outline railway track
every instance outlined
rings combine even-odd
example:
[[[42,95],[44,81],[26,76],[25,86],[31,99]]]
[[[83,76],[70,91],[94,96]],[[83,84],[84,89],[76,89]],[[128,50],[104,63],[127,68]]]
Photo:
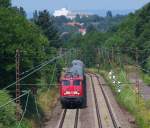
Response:
[[[93,93],[94,95],[95,105],[97,117],[98,123],[99,128],[102,128],[102,125],[100,112],[97,99],[96,93],[93,80],[92,77],[93,76],[90,76],[91,80]]]
[[[78,127],[78,123],[79,109],[64,109],[62,113],[61,118],[59,124],[57,128],[77,128]]]
[[[57,128],[79,128],[91,126],[90,121],[93,120],[94,124],[92,123],[93,128],[121,128],[121,127],[114,113],[110,103],[109,99],[105,93],[105,91],[102,86],[103,84],[99,78],[100,77],[96,74],[88,73],[89,87],[90,92],[88,93],[91,98],[90,104],[93,104],[90,106],[89,104],[88,108],[82,109],[63,109],[62,113],[60,117],[59,124],[58,122]],[[91,112],[88,117],[87,116],[83,119],[87,120],[86,118],[89,118],[88,119],[88,122],[84,121],[81,117],[83,116],[80,114],[87,110],[89,110],[89,112]]]
[[[95,102],[95,106],[97,114],[97,116],[98,124],[99,128],[121,128],[121,127],[115,115],[109,102],[109,100],[103,89],[102,84],[98,76],[99,75],[94,74],[90,74],[92,73],[88,74],[90,77],[93,90]]]

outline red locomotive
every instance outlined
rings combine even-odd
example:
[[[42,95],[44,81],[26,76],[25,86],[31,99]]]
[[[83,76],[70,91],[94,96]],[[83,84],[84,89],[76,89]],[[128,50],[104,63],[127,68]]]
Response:
[[[70,107],[76,105],[80,105],[81,107],[85,107],[86,105],[86,81],[84,71],[84,65],[82,61],[78,60],[74,60],[73,62],[72,60],[72,66],[66,71],[64,75],[61,79],[60,86],[60,100],[63,108]]]

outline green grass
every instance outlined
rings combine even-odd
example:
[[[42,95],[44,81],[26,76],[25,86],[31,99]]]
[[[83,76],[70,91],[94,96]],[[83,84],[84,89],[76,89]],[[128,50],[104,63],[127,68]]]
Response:
[[[135,91],[133,86],[129,84],[121,85],[123,89],[122,90],[120,93],[117,92],[115,87],[111,80],[108,77],[108,72],[106,71],[101,71],[100,74],[104,77],[106,81],[110,86],[115,94],[117,101],[120,105],[129,111],[135,118],[137,124],[139,128],[150,128],[150,110],[147,108],[150,107],[150,103],[146,103],[140,96],[138,99],[138,96]],[[127,76],[124,70],[120,70],[119,72],[118,68],[115,74],[117,76],[117,80],[121,81],[119,82],[127,83],[129,82],[126,76]]]
[[[46,90],[41,91],[38,95],[38,103],[40,107],[41,107],[44,112],[45,113],[52,110],[53,108],[56,104],[58,100],[58,95],[59,97],[58,93],[59,95],[58,91],[58,87],[56,86],[55,86],[51,88]]]
[[[58,99],[58,94],[59,96],[58,90],[58,86],[56,85],[46,85],[49,84],[50,83],[54,84],[58,83],[56,82],[56,78],[54,77],[52,82],[51,79],[52,79],[50,75],[48,76],[49,78],[49,83],[48,82],[45,78],[46,77],[42,77],[39,81],[39,85],[40,84],[43,86],[39,86],[38,95],[37,93],[38,104],[44,113],[45,113],[51,110],[55,105]]]
[[[150,86],[150,75],[148,74],[146,74],[142,72],[141,75],[141,76],[143,80],[146,85]]]
[[[31,128],[31,126],[29,122],[28,122],[26,118],[23,119],[20,125],[20,127],[18,127],[18,122],[15,117],[16,117],[16,113],[15,115],[16,109],[16,104],[14,102],[10,102],[10,103],[1,108],[0,109],[0,128],[18,128],[16,127],[21,128]],[[5,104],[9,101],[12,100],[12,99],[8,93],[8,92],[0,90],[0,106]]]
[[[48,82],[43,74],[43,77],[42,77],[37,81],[38,89],[36,97],[37,99],[37,104],[41,120],[42,122],[42,120],[46,114],[46,113],[50,113],[56,105],[56,104],[58,100],[59,93],[58,92],[58,86],[56,85],[49,85],[49,83],[50,83],[54,84],[58,82],[56,82],[56,78],[54,77],[52,82],[51,79],[52,79],[50,75],[49,75],[46,77],[50,79],[49,80]],[[40,127],[40,123],[36,113],[35,112],[32,118],[31,117],[31,122],[29,123],[31,123],[33,128],[35,128]]]

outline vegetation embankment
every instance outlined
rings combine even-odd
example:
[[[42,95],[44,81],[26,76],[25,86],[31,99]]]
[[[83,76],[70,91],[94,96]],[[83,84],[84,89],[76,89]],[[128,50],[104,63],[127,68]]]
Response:
[[[141,96],[140,97],[136,89],[133,84],[129,84],[127,83],[131,83],[128,79],[125,71],[126,70],[118,69],[116,70],[111,71],[111,73],[106,71],[101,71],[100,74],[102,74],[105,79],[112,89],[115,94],[115,96],[119,104],[127,110],[133,115],[134,115],[136,123],[139,128],[148,128],[149,126],[150,116],[150,112],[148,106],[147,108],[147,104]]]
[[[59,40],[58,33],[48,12],[44,11],[39,12],[36,18],[36,21],[31,21],[26,18],[26,14],[23,8],[11,7],[11,0],[1,0],[0,3],[0,50],[0,59],[2,63],[0,63],[0,84],[1,84],[0,88],[3,90],[7,87],[7,91],[1,91],[0,96],[0,106],[6,103],[10,100],[15,98],[15,84],[9,87],[7,86],[16,81],[15,74],[16,70],[15,59],[16,49],[20,49],[20,76],[21,78],[26,76],[33,71],[38,68],[48,60],[58,55],[57,52],[58,49],[61,45],[61,41]],[[36,89],[34,91],[38,90],[38,95],[34,95],[30,92],[29,96],[27,101],[27,95],[21,97],[20,112],[22,119],[19,127],[19,121],[16,120],[16,116],[15,114],[16,110],[15,105],[16,107],[15,101],[11,102],[4,107],[0,108],[1,117],[0,122],[0,127],[5,128],[30,128],[32,124],[38,124],[39,120],[43,115],[43,111],[44,111],[42,102],[40,98],[42,93],[47,92],[49,86],[47,85],[52,84],[50,80],[53,79],[53,83],[57,82],[61,69],[61,64],[63,63],[62,61],[58,63],[54,62],[52,64],[45,67],[41,70],[28,77],[20,82],[21,90],[20,89],[21,95],[32,88]],[[52,87],[50,90],[50,96],[54,96],[54,92],[56,92],[56,87]],[[44,85],[38,80],[40,79],[44,79]],[[55,76],[50,75],[54,72],[53,71],[55,65]],[[47,101],[52,99],[45,97]],[[38,126],[34,126],[37,128]],[[33,122],[36,121],[36,123]]]
[[[118,18],[119,21],[109,13],[105,19],[95,16],[90,16],[91,19],[75,17],[77,21],[82,22],[82,20],[86,20],[87,24],[88,32],[84,37],[79,34],[72,36],[67,36],[67,41],[63,46],[58,32],[53,23],[60,19],[54,19],[46,10],[34,13],[33,19],[29,20],[26,18],[26,14],[23,8],[11,7],[11,0],[1,0],[0,3],[0,49],[1,49],[0,54],[1,61],[0,66],[0,82],[1,84],[0,88],[3,89],[4,88],[15,80],[15,53],[16,49],[20,49],[20,69],[21,77],[26,76],[29,72],[34,70],[36,66],[48,60],[54,56],[58,55],[58,48],[62,46],[66,48],[74,48],[81,49],[77,51],[77,53],[79,59],[83,60],[87,67],[95,67],[96,65],[100,68],[107,69],[114,68],[109,64],[112,63],[121,67],[126,63],[131,63],[137,66],[138,65],[143,69],[146,74],[145,80],[149,82],[150,60],[149,58],[150,54],[150,37],[149,39],[150,31],[150,21],[149,13],[150,9],[150,2],[141,9],[124,17],[125,16]],[[61,67],[64,63],[64,59],[59,62],[55,62],[29,77],[22,81],[21,82],[21,95],[25,90],[29,90],[33,87],[37,89],[37,93],[34,99],[34,95],[30,94],[28,102],[27,111],[25,115],[26,118],[22,120],[20,128],[26,127],[30,127],[29,121],[26,121],[27,118],[32,119],[36,117],[37,119],[43,115],[43,111],[47,111],[50,106],[50,102],[48,104],[47,101],[55,102],[48,95],[49,91],[48,91],[50,83],[51,84],[57,83],[61,70]],[[11,128],[10,123],[15,125],[18,121],[10,119],[10,115],[14,116],[14,102],[11,103],[13,104],[9,104],[12,110],[13,111],[6,111],[0,108],[1,117],[0,125],[5,128],[6,126]],[[15,97],[15,86],[11,86],[11,87],[7,89],[7,92],[4,91],[0,96],[6,95],[6,97],[10,97],[6,100],[8,100]],[[96,22],[101,22],[110,21],[109,25],[105,23],[104,28],[95,27],[94,30],[90,25],[96,18]],[[21,105],[20,109],[24,110],[27,96],[21,97]],[[58,96],[54,94],[58,88],[55,86],[50,89],[51,96]],[[3,105],[4,103],[2,98],[0,98],[0,105]],[[37,115],[36,104],[39,111],[40,116]],[[143,121],[140,116],[137,116],[137,120]],[[53,79],[53,73],[55,68],[55,76]],[[131,91],[129,87],[129,94],[125,96],[130,95]],[[35,104],[35,98],[36,98],[38,103]],[[141,127],[145,123],[140,123]],[[44,81],[45,82],[39,81],[39,79]],[[127,97],[128,101],[131,98]],[[43,101],[42,98],[47,98]],[[6,118],[11,120],[5,120]],[[111,23],[115,21],[115,23]],[[116,23],[120,23],[119,25]],[[122,100],[123,104],[125,104]],[[106,29],[103,31],[101,30]],[[96,28],[100,30],[95,29]]]
[[[137,67],[145,74],[145,82],[148,83],[150,82],[149,79],[150,71],[149,67],[150,45],[150,40],[148,35],[150,34],[150,30],[147,29],[150,24],[149,14],[150,8],[150,3],[149,3],[134,13],[129,14],[123,22],[112,29],[104,33],[94,31],[85,35],[84,37],[72,38],[69,43],[70,43],[70,47],[82,48],[81,53],[77,53],[81,56],[80,57],[85,63],[87,67],[96,67],[100,69],[105,71],[101,72],[106,80],[110,85],[113,91],[115,92],[117,100],[121,106],[123,106],[132,114],[133,114],[139,127],[140,128],[148,128],[150,119],[149,103],[144,101],[142,97],[138,97],[137,91],[134,87],[129,84],[120,84],[123,83],[130,83],[126,75],[125,69],[125,65],[133,65],[133,67]],[[116,81],[111,81],[114,79],[110,79],[108,75],[108,71],[111,70],[112,68],[116,76]],[[115,83],[118,82],[120,83]]]
[[[143,80],[145,84],[146,82],[146,85],[150,86],[150,75],[143,72],[141,72],[141,77]]]
[[[121,23],[114,26],[106,32],[99,32],[91,29],[91,32],[88,33],[84,36],[75,36],[75,37],[70,39],[70,40],[67,44],[66,42],[67,47],[72,47],[82,49],[82,51],[80,54],[80,58],[85,62],[87,66],[91,67],[97,63],[99,63],[99,62],[95,60],[99,60],[98,52],[98,48],[100,49],[100,53],[102,57],[104,57],[108,59],[108,55],[109,56],[113,58],[117,56],[119,54],[123,56],[119,58],[122,60],[126,57],[127,57],[127,63],[129,59],[137,62],[133,64],[139,65],[142,68],[144,68],[144,72],[149,74],[150,68],[149,70],[149,65],[150,57],[149,59],[150,53],[150,40],[149,38],[150,30],[148,29],[150,25],[149,13],[150,9],[150,3],[148,3],[142,8],[138,10],[134,13],[130,13]]]
[[[13,99],[9,96],[8,92],[4,91],[0,91],[0,105],[5,105],[2,107],[0,107],[0,128],[9,128],[7,127],[12,128],[28,128],[26,127],[30,128],[32,127],[29,123],[29,121],[25,119],[25,121],[24,119],[20,125],[18,125],[18,124],[15,117],[16,117],[16,104],[13,102],[12,102],[7,105],[6,106],[6,101],[10,101]]]

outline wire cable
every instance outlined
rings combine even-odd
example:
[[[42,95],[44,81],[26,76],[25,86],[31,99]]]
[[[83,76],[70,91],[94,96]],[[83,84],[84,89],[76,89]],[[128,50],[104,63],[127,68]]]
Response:
[[[35,107],[37,116],[40,123],[40,128],[41,128],[42,125],[41,120],[40,114],[38,109],[36,97],[34,95]]]
[[[40,64],[35,66],[36,67],[32,67],[32,68],[25,71],[20,74],[20,75],[24,75],[24,74],[29,72],[39,67],[45,63],[49,61],[44,61],[44,62]]]
[[[28,103],[29,97],[29,93],[28,93],[26,101],[25,108],[21,118],[17,127],[18,128],[19,128],[24,117],[26,112]]]
[[[150,55],[149,57],[145,59],[141,62],[139,63],[140,65],[147,61],[149,58],[150,60]]]
[[[28,74],[20,79],[19,79],[18,83],[19,82],[24,79],[28,77],[34,73],[38,71],[42,68],[56,60],[64,56],[65,55],[60,55],[56,57],[55,57],[42,65]],[[15,84],[16,84],[17,81],[15,81],[15,82],[9,85],[2,89],[2,90],[6,90],[7,89]]]
[[[56,63],[55,63],[52,76],[50,83],[50,85],[51,85],[53,81],[56,68]],[[48,86],[48,91],[50,88],[50,86]]]
[[[150,70],[145,69],[138,65],[135,65],[135,66],[148,73],[150,73]]]
[[[0,108],[1,108],[16,100],[17,99],[18,99],[28,94],[30,91],[28,91],[18,97],[15,98],[11,100],[0,106]]]

